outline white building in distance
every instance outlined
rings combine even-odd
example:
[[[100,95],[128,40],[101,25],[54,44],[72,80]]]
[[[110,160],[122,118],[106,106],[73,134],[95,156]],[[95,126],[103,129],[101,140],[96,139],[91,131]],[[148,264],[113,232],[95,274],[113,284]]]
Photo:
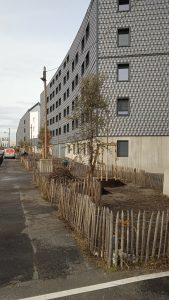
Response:
[[[40,126],[40,103],[38,102],[26,112],[20,120],[17,130],[16,135],[16,146],[27,145],[32,146],[35,152],[38,144],[38,137]]]

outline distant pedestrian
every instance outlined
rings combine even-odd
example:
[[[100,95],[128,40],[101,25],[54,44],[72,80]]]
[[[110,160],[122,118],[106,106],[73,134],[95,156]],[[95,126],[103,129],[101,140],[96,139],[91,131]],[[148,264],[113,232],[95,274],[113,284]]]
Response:
[[[66,158],[65,160],[64,158],[63,163],[64,168],[68,167],[69,163],[69,162]]]

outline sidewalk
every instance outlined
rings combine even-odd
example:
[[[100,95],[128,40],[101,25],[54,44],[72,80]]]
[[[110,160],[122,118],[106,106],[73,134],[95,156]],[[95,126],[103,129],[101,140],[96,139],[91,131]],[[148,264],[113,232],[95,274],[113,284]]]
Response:
[[[0,226],[0,241],[4,240],[4,244],[0,243],[0,300],[13,299],[11,300],[27,297],[90,285],[132,276],[142,273],[139,271],[118,272],[112,273],[106,273],[90,262],[84,257],[74,239],[71,231],[65,223],[58,218],[58,211],[42,198],[39,191],[32,183],[32,175],[25,170],[17,160],[15,161],[5,161],[0,170],[0,188],[1,192],[0,197]],[[3,282],[4,270],[9,277],[8,281]],[[6,244],[6,238],[8,234],[8,244]]]

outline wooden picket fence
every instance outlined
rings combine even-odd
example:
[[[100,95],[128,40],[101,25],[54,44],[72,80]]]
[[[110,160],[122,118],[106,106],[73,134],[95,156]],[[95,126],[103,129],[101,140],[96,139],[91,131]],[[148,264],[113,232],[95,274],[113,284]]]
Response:
[[[107,264],[109,268],[113,266],[117,268],[119,267],[122,269],[127,266],[129,268],[130,265],[141,263],[146,263],[151,259],[157,260],[168,256],[169,252],[168,241],[168,230],[169,212],[152,212],[150,217],[148,213],[140,211],[136,213],[132,211],[119,211],[115,213],[111,210],[109,208],[97,206],[92,202],[89,197],[84,194],[77,194],[75,184],[70,188],[61,184],[60,190],[59,205],[59,210],[62,216],[70,225],[74,230],[84,235],[88,243],[91,253],[96,256],[103,259]]]
[[[100,206],[100,201],[95,199],[96,195],[94,191],[98,190],[98,200],[100,196],[99,186],[95,186],[95,180],[89,188],[86,180],[82,181],[71,181],[68,183],[56,183],[53,179],[49,181],[47,175],[40,175],[37,169],[33,175],[33,180],[39,187],[43,196],[53,205],[57,205],[61,216],[70,226],[74,230],[85,238],[92,254],[97,257],[103,259],[109,268],[113,267],[123,269],[132,265],[143,263],[148,263],[148,261],[154,259],[155,261],[163,258],[167,258],[169,254],[169,237],[168,233],[169,215],[169,211],[158,211],[154,212],[142,211],[135,212],[132,210],[114,212],[108,208]]]
[[[30,158],[22,156],[21,159],[21,164],[24,165],[25,168],[30,171],[34,169],[34,168],[37,163],[37,161],[32,157],[28,157]]]
[[[127,183],[127,182],[131,182],[145,188],[151,188],[163,191],[163,185],[164,175],[155,173],[156,174],[146,172],[142,170],[138,169],[133,169],[128,167],[124,167],[120,166],[110,165],[108,169],[108,178],[115,178]],[[89,169],[88,165],[68,159],[68,165],[67,167],[70,171],[73,176],[82,178],[86,178],[89,173]],[[33,169],[38,167],[38,160],[33,156],[29,155],[28,157],[21,157],[21,161],[25,168],[29,170],[33,170]],[[94,176],[98,178],[106,178],[106,169],[104,164],[101,169],[101,165],[96,165],[95,173]],[[64,158],[52,158],[53,170],[64,166]],[[44,168],[44,173],[50,173],[50,167],[46,165]]]
[[[163,185],[164,175],[162,174],[153,173],[149,173],[139,169],[133,169],[128,167],[116,166],[113,165],[112,168],[112,175],[110,175],[114,178],[117,178],[122,181],[125,182],[131,182],[145,188],[151,188],[163,191]]]
[[[48,173],[41,174],[37,168],[33,170],[33,181],[40,189],[43,196],[46,200],[50,202],[54,205],[58,205],[59,201],[58,200],[58,190],[60,185],[65,183],[63,181],[59,182],[58,179],[56,183],[54,179],[48,179]],[[90,197],[90,201],[95,202],[96,206],[100,205],[101,201],[101,185],[99,181],[98,181],[94,177],[92,181],[86,178],[87,179],[81,180],[70,180],[68,181],[70,182],[65,184],[70,187],[76,185],[76,192],[82,194],[87,195]]]

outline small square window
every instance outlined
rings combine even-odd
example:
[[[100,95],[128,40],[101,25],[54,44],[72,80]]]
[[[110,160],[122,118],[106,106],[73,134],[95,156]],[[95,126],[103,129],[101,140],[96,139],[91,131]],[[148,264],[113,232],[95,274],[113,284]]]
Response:
[[[61,76],[61,70],[59,70],[59,76]]]
[[[59,113],[59,120],[61,120],[61,113]]]
[[[67,108],[67,115],[69,115],[69,105]]]
[[[72,122],[72,130],[74,130],[75,124],[73,123],[75,123],[73,119]]]
[[[58,115],[56,115],[56,122],[58,122]]]
[[[66,125],[64,125],[63,130],[65,134],[66,132]]]
[[[88,52],[85,59],[86,63],[86,69],[89,65],[89,52]]]
[[[84,36],[81,42],[81,51],[83,52],[85,45],[85,41]]]
[[[75,103],[76,102],[72,101],[72,112],[75,108]]]
[[[80,146],[78,142],[77,144],[77,154],[81,153],[80,152]]]
[[[65,86],[66,82],[66,76],[64,76],[63,83]]]
[[[64,102],[66,99],[66,91],[64,94]]]
[[[56,136],[58,136],[58,129],[56,129]]]
[[[125,116],[129,114],[129,99],[127,98],[118,98],[117,101],[117,115],[121,116]]]
[[[69,80],[69,71],[67,71],[67,80]]]
[[[83,62],[81,66],[81,74],[83,77],[83,75],[85,71],[84,62]]]
[[[86,42],[88,40],[89,36],[89,29],[90,31],[89,22],[86,28]]]
[[[120,140],[122,141],[117,141],[117,157],[128,157],[128,140]]]
[[[56,80],[58,80],[58,73],[56,76]]]
[[[58,101],[56,101],[56,108],[58,108]]]
[[[118,75],[118,81],[128,81],[129,79],[129,64],[118,64],[118,72],[117,77]]]
[[[79,58],[78,52],[77,51],[75,58],[75,64],[77,65]]]
[[[67,90],[67,99],[69,96],[69,87]]]
[[[59,107],[61,104],[61,98],[59,98]]]
[[[121,11],[129,11],[129,0],[118,0],[118,10]]]
[[[59,135],[61,135],[61,126],[59,129]]]
[[[79,82],[78,77],[78,73],[75,78],[75,84],[77,87],[78,84],[78,80]]]
[[[122,29],[118,29],[118,46],[121,47],[129,46],[129,28],[126,28]]]
[[[59,85],[59,92],[61,89],[61,82]]]
[[[73,91],[75,87],[75,83],[73,79],[72,84],[72,91]]]
[[[56,87],[56,96],[58,93],[58,87]]]
[[[69,122],[67,125],[67,132],[69,132]]]
[[[72,73],[74,71],[75,65],[73,60],[72,65]]]

